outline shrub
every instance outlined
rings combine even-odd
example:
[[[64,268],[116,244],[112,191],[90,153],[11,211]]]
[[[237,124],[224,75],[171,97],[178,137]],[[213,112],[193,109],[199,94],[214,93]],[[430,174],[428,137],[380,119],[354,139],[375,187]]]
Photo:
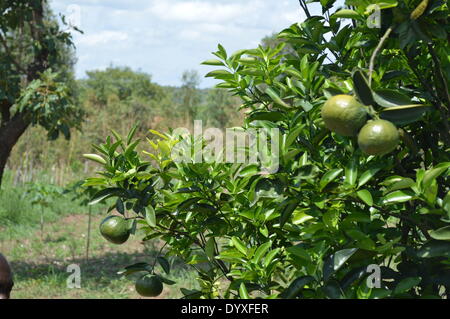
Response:
[[[237,164],[219,162],[175,161],[171,155],[179,143],[191,143],[192,139],[153,131],[159,138],[149,142],[150,159],[137,153],[132,130],[127,138],[116,136],[95,148],[101,155],[88,157],[102,164],[102,176],[88,179],[84,185],[102,188],[92,199],[93,204],[111,197],[118,199],[112,207],[132,221],[132,230],[146,241],[158,237],[167,243],[168,255],[178,255],[198,270],[200,290],[182,290],[186,298],[209,298],[222,297],[245,298],[260,296],[267,298],[403,298],[448,296],[450,251],[449,132],[448,125],[450,102],[448,94],[449,65],[448,28],[444,26],[449,14],[447,5],[437,0],[418,13],[418,1],[385,1],[378,4],[383,22],[379,28],[371,28],[365,23],[374,6],[362,1],[346,1],[348,7],[337,11],[333,1],[320,1],[324,15],[312,17],[305,3],[301,1],[308,17],[303,23],[295,24],[279,33],[280,45],[239,51],[230,56],[220,44],[215,56],[219,59],[205,61],[204,64],[225,67],[207,74],[221,81],[218,87],[227,89],[243,99],[242,107],[248,111],[243,130],[277,128],[280,133],[279,170],[265,174],[262,167],[251,163]],[[354,95],[366,109],[370,120],[384,119],[396,125],[401,141],[394,151],[381,156],[366,156],[358,146],[357,137],[344,137],[326,129],[321,116],[322,105],[331,97],[338,94]],[[154,272],[154,264],[136,264],[125,269],[124,274],[140,271]],[[163,256],[157,259],[165,271],[170,271]],[[282,50],[287,43],[293,50]],[[377,282],[377,270],[382,272]]]

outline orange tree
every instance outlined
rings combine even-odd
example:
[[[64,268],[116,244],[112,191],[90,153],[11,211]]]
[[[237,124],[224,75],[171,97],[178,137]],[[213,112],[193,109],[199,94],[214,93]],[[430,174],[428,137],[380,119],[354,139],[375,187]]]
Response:
[[[409,298],[448,297],[450,281],[449,107],[450,103],[448,84],[450,73],[448,38],[448,6],[442,1],[347,1],[344,9],[329,1],[320,1],[323,14],[314,17],[305,1],[300,1],[308,19],[279,32],[279,46],[238,51],[230,56],[220,44],[214,60],[207,60],[204,64],[222,67],[207,74],[222,81],[217,87],[228,89],[242,99],[247,115],[243,129],[278,128],[280,133],[280,165],[277,173],[261,174],[259,165],[213,162],[174,161],[170,153],[181,139],[175,135],[155,132],[157,139],[149,142],[151,152],[137,153],[133,130],[126,139],[115,135],[94,148],[100,153],[86,155],[103,166],[101,176],[87,179],[84,185],[102,188],[92,199],[93,204],[109,198],[117,198],[110,211],[115,209],[129,221],[130,232],[146,240],[158,238],[166,243],[166,255],[177,255],[197,270],[200,290],[181,289],[186,298],[390,298]],[[171,270],[164,255],[154,261],[127,266],[121,273],[142,272],[167,284],[174,284],[154,268],[157,260],[167,274]],[[363,109],[365,114],[345,132],[321,118],[335,113],[321,112],[325,102],[331,98],[347,115],[339,113],[334,120],[344,125]],[[381,17],[380,24],[374,28],[373,17]],[[285,45],[291,46],[293,50],[283,50]]]

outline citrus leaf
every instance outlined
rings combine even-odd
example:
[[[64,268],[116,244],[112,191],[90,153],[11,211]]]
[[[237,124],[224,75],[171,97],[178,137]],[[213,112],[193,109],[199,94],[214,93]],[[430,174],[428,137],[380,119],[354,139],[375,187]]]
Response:
[[[286,250],[290,253],[298,257],[307,261],[309,261],[311,260],[311,256],[309,255],[307,251],[298,245],[294,246],[292,246],[287,248]]]
[[[432,238],[437,240],[450,241],[450,226],[446,226],[438,229],[429,231],[429,233]]]
[[[362,173],[359,179],[358,186],[358,188],[369,182],[371,178],[373,178],[376,174],[377,172],[381,170],[381,167],[375,167],[377,168],[372,168]]]
[[[190,198],[184,201],[177,206],[177,211],[183,211],[188,209],[195,203],[202,199],[201,197],[192,197],[194,198]]]
[[[406,202],[410,200],[414,197],[415,194],[411,191],[405,191],[399,190],[388,194],[384,197],[383,202],[384,204],[391,203],[399,203]]]
[[[247,255],[247,248],[245,244],[238,238],[234,236],[231,239],[234,247],[236,247],[242,254]]]
[[[425,189],[429,187],[435,179],[445,172],[449,167],[450,169],[450,162],[445,162],[437,165],[432,169],[426,171],[422,180],[422,189]]]
[[[209,59],[211,60],[207,60],[201,63],[203,65],[220,66],[224,66],[224,63],[222,61],[215,59]]]
[[[408,291],[419,284],[421,282],[422,278],[420,277],[407,277],[409,278],[405,278],[398,283],[394,291],[394,294],[400,294]]]
[[[373,206],[373,199],[371,194],[368,190],[364,189],[363,190],[359,190],[357,193],[358,197],[362,200],[369,206]]]
[[[335,179],[342,173],[343,169],[333,169],[324,174],[319,183],[320,189],[321,190],[322,190],[331,182]]]
[[[298,295],[303,288],[307,285],[316,280],[311,276],[302,276],[297,278],[282,292],[280,296],[285,299],[292,299],[298,296]]]
[[[107,164],[106,160],[102,157],[100,155],[94,154],[83,154],[83,158],[84,157],[91,160],[104,165]]]
[[[256,164],[251,164],[239,171],[239,176],[243,177],[248,176],[252,176],[256,175],[259,170],[259,166]]]
[[[117,196],[121,194],[122,189],[118,188],[107,188],[102,190],[101,190],[95,194],[91,200],[88,205],[94,205],[100,202],[105,199],[113,196]]]
[[[152,206],[147,206],[149,207],[145,208],[145,219],[149,226],[154,227],[156,227],[156,217],[155,212]]]
[[[161,266],[166,274],[170,274],[170,264],[167,259],[161,256],[157,257],[157,259],[158,262]]]
[[[205,75],[205,77],[223,78],[230,78],[234,77],[233,74],[225,70],[214,70]]]
[[[401,180],[397,181],[390,186],[388,187],[387,192],[391,192],[397,190],[409,188],[413,187],[416,184],[415,181],[410,178],[402,178]]]
[[[287,222],[298,205],[299,203],[299,201],[295,199],[294,200],[290,199],[291,200],[287,200],[281,211],[280,220],[280,227],[283,227],[286,222]]]
[[[326,281],[338,270],[342,267],[345,263],[358,249],[359,248],[352,248],[348,249],[344,249],[336,252],[328,257],[325,261],[323,268],[323,276],[325,281]]]
[[[134,137],[138,127],[138,125],[134,125],[132,129],[130,131],[127,136],[127,144],[130,144],[133,138]]]
[[[183,294],[182,300],[183,299],[200,299],[201,295],[202,297],[202,292],[197,290],[189,290],[184,288],[180,288],[180,290]]]
[[[356,158],[352,158],[349,162],[345,168],[345,182],[351,186],[354,186],[356,182],[358,173],[358,165],[357,160]]]
[[[272,242],[270,241],[259,246],[257,250],[256,250],[253,258],[253,262],[258,265],[262,257],[270,248],[272,244]]]
[[[213,259],[215,254],[215,242],[214,237],[210,237],[206,243],[205,248],[205,252],[208,258]]]
[[[363,74],[361,70],[356,70],[353,74],[352,79],[353,77],[354,89],[355,93],[360,101],[365,105],[372,105],[374,104],[374,100],[373,96],[372,91],[365,76]]]
[[[442,207],[449,215],[450,217],[450,191],[449,191],[444,198],[442,203]]]
[[[411,105],[411,99],[406,95],[395,90],[389,89],[383,89],[381,90],[376,90],[373,94],[375,102],[379,105],[386,108],[394,107],[404,105]]]
[[[450,257],[450,243],[446,241],[430,241],[423,245],[417,252],[417,256],[420,258],[424,258],[445,257]]]
[[[360,18],[360,16],[356,11],[348,9],[341,9],[333,14],[332,17],[333,18],[345,18],[356,19]]]
[[[268,267],[273,260],[276,256],[278,253],[280,249],[278,248],[275,249],[270,251],[266,256],[264,260],[264,266],[267,267]]]
[[[285,103],[280,97],[272,88],[268,87],[265,92],[265,93],[269,95],[273,101],[273,102],[286,108],[287,108],[291,107]]]
[[[149,132],[160,137],[165,140],[168,140],[168,137],[157,131],[152,129],[150,129]]]
[[[406,105],[391,107],[384,109],[380,114],[380,118],[390,121],[397,125],[406,125],[420,120],[425,112],[431,110],[431,106],[424,105],[420,104],[414,104],[412,105]]]
[[[304,125],[300,125],[288,133],[285,143],[285,148],[289,148],[292,144],[297,138],[304,128]]]
[[[122,275],[128,276],[129,275],[138,272],[149,271],[149,270],[150,265],[147,263],[140,262],[142,263],[138,263],[131,265],[130,265],[118,271],[117,274]]]
[[[354,269],[348,272],[343,278],[340,282],[341,287],[345,290],[346,289],[352,284],[356,281],[360,279],[365,275],[367,274],[367,268],[366,266],[362,266]]]
[[[172,285],[176,284],[176,282],[162,276],[157,274],[155,274],[156,276],[157,277],[164,283],[168,285]]]
[[[340,299],[342,296],[342,291],[340,286],[338,282],[334,280],[332,280],[323,287],[322,286],[322,290],[328,298],[333,299]]]
[[[245,283],[241,283],[240,286],[239,291],[239,295],[241,299],[250,299],[250,297],[246,288]]]
[[[422,0],[415,9],[411,12],[410,16],[411,20],[416,20],[422,16],[422,15],[425,11],[430,1],[428,0]]]
[[[124,203],[123,202],[119,197],[116,202],[116,209],[119,213],[123,215],[125,211],[124,207]]]

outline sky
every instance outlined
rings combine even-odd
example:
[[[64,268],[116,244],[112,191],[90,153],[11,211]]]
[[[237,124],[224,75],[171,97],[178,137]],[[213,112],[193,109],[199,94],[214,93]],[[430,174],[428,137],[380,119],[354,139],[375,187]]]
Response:
[[[180,86],[181,76],[184,70],[197,70],[202,78],[200,87],[212,87],[216,80],[204,78],[205,74],[215,67],[199,65],[203,61],[213,58],[211,52],[215,51],[219,42],[229,52],[257,47],[263,37],[279,31],[305,19],[297,0],[114,0],[50,0],[51,6],[55,13],[65,15],[71,23],[83,30],[84,34],[73,33],[77,57],[76,72],[77,78],[86,78],[86,71],[104,69],[109,66],[128,66],[135,70],[151,74],[154,82],[163,85]]]

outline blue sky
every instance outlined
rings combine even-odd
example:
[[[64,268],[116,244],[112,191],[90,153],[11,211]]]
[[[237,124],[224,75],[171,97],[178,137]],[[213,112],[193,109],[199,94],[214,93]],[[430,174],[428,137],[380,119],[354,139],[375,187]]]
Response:
[[[297,0],[115,0],[52,0],[51,5],[55,13],[65,14],[75,24],[83,30],[84,34],[74,33],[74,41],[77,48],[77,58],[76,73],[78,78],[83,78],[87,70],[103,69],[112,64],[116,66],[126,66],[151,74],[154,82],[164,85],[180,85],[181,74],[184,70],[193,69],[198,70],[202,78],[201,87],[212,87],[217,82],[202,77],[212,68],[199,65],[204,60],[212,58],[211,52],[216,50],[218,42],[222,44],[228,51],[233,52],[239,49],[256,47],[263,37],[305,19]]]

